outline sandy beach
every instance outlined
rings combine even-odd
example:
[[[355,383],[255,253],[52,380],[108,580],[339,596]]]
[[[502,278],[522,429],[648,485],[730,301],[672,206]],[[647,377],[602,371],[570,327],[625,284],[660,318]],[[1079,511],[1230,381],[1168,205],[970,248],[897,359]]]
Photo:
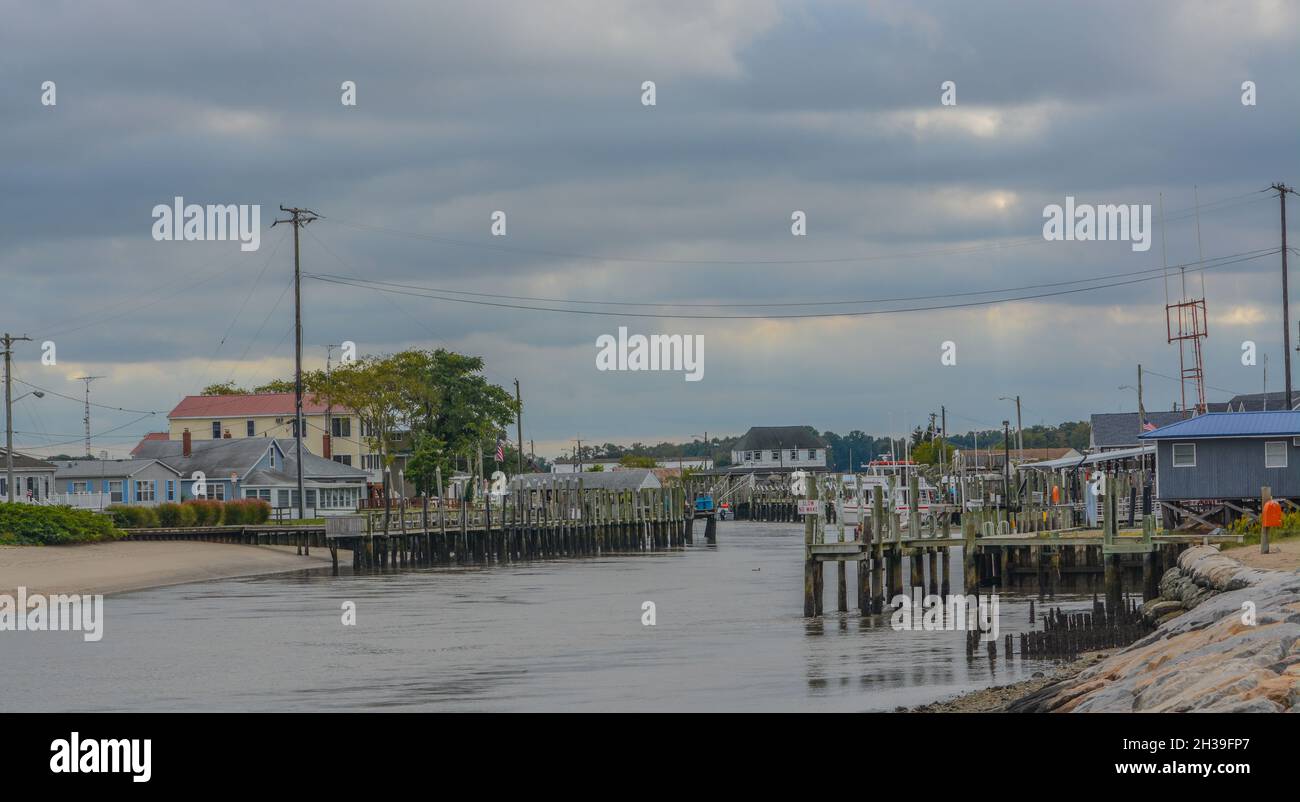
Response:
[[[95,593],[110,594],[183,583],[283,572],[330,565],[328,548],[313,549],[310,556],[298,556],[293,546],[257,546],[179,541],[157,542],[124,542],[42,547],[20,546],[0,546],[0,592],[9,593],[21,585],[34,592],[51,593]]]

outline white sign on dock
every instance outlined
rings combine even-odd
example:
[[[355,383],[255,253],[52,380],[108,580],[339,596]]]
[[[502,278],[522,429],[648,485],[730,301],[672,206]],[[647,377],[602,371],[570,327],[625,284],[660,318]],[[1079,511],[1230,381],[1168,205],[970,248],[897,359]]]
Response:
[[[798,513],[801,515],[822,515],[823,511],[822,502],[815,499],[802,499],[798,501]]]

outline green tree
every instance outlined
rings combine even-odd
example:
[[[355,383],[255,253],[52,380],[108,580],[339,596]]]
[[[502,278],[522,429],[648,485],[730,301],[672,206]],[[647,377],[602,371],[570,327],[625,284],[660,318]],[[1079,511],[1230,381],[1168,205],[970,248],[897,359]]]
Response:
[[[653,468],[657,467],[657,460],[652,456],[642,456],[634,454],[626,454],[619,458],[619,463],[622,467],[637,468]]]
[[[235,395],[240,395],[247,394],[247,390],[241,388],[235,385],[233,381],[228,381],[209,385],[202,389],[199,395],[206,396]]]

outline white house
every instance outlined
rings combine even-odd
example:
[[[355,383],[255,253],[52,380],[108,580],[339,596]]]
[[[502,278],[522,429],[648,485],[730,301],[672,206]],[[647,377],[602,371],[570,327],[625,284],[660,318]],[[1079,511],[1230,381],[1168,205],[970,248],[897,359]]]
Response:
[[[782,427],[751,427],[733,448],[732,455],[733,470],[762,470],[791,471],[799,469],[810,470],[825,470],[827,466],[827,444],[810,426],[786,426]]]

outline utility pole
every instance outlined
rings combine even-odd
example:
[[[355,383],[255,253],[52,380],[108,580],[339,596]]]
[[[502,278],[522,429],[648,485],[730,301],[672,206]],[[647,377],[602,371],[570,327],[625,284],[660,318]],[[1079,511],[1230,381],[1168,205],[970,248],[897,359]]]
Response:
[[[302,380],[302,326],[301,305],[300,228],[319,218],[317,214],[307,209],[295,208],[287,208],[280,205],[280,210],[291,214],[290,219],[273,221],[272,227],[282,223],[292,224],[294,232],[295,357],[295,454],[297,469],[298,515],[299,519],[305,519],[305,497],[303,477],[302,442],[303,427],[302,412],[303,385]]]
[[[575,472],[580,473],[582,472],[582,450],[580,436],[573,441],[577,444],[574,454]]]
[[[1295,190],[1278,181],[1269,188],[1278,192],[1280,204],[1281,230],[1282,284],[1284,343],[1284,363],[1286,410],[1294,409],[1290,348],[1289,307],[1287,253],[1286,193],[1296,194]]]
[[[519,379],[515,378],[514,382],[517,406],[517,435],[518,449],[517,472],[523,474],[523,455],[524,451],[523,447],[522,428],[522,405]]]
[[[332,437],[333,439],[332,414],[332,401],[327,399],[327,406],[325,418],[325,427],[326,433],[331,439],[331,445],[333,449]],[[332,366],[332,350],[335,344],[327,344],[326,378],[328,381]]]
[[[15,499],[13,456],[12,397],[12,362],[11,358],[13,343],[20,341],[30,341],[31,337],[21,336],[13,336],[6,332],[0,340],[4,346],[4,361],[5,373],[4,377],[5,391],[6,435],[6,453],[7,497],[8,502],[13,503]]]
[[[1004,432],[1004,494],[1003,501],[1005,509],[1011,510],[1010,502],[1009,441],[1009,421],[1003,420]]]
[[[73,380],[84,381],[85,385],[84,417],[83,419],[84,427],[86,456],[91,457],[91,433],[90,410],[89,395],[91,382],[105,376],[92,376],[88,375],[74,378]]]
[[[1138,408],[1140,423],[1140,428],[1145,427],[1145,414],[1143,398],[1143,373],[1141,364],[1139,363],[1137,369],[1137,378]]]
[[[941,405],[941,411],[940,462],[941,474],[944,469],[946,462],[946,406]]]

